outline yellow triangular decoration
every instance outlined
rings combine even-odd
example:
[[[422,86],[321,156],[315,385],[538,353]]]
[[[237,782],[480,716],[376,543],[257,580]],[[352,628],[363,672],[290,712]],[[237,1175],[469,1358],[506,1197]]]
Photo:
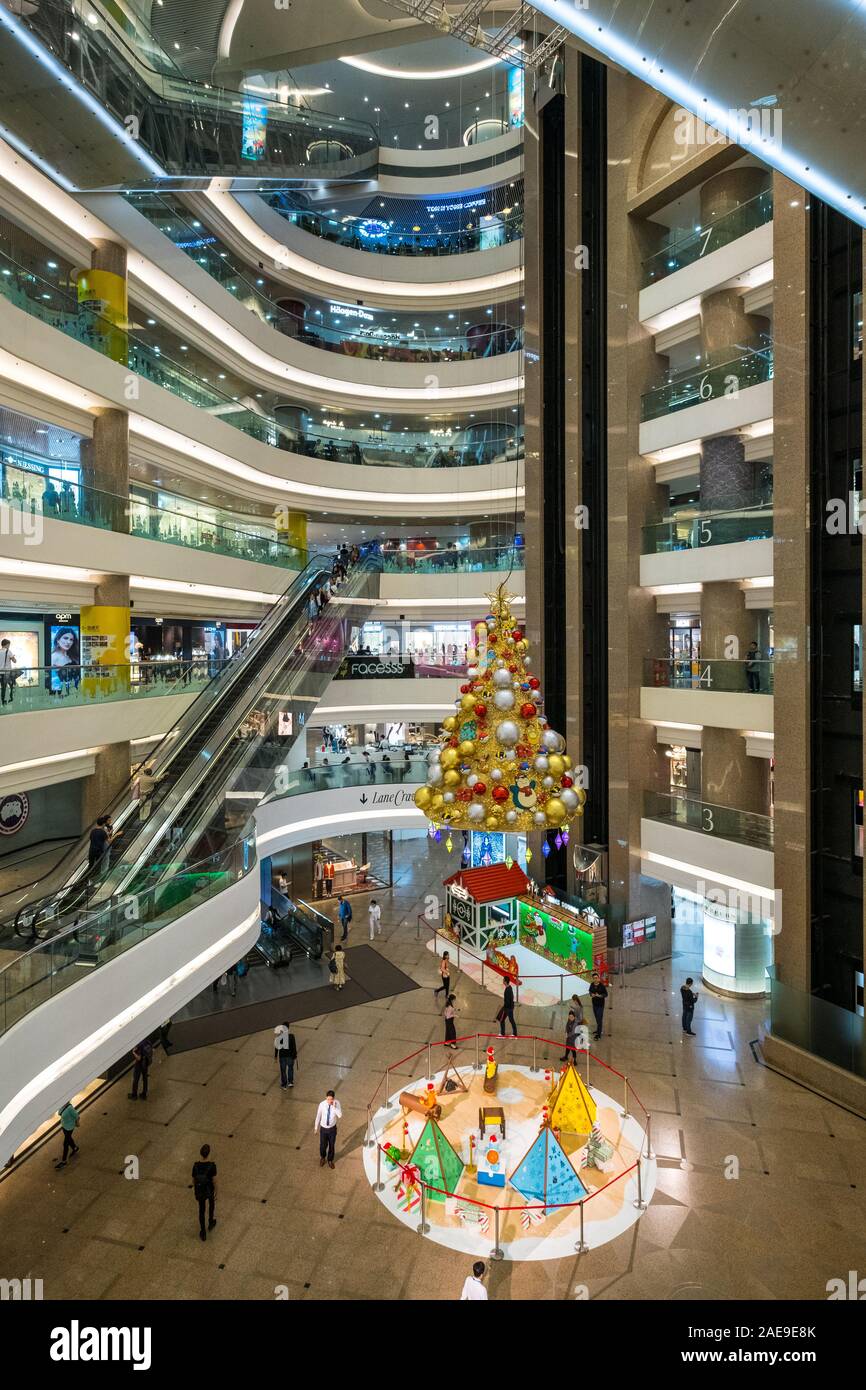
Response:
[[[583,1134],[590,1133],[596,1121],[597,1107],[595,1102],[572,1062],[569,1062],[553,1091],[549,1104],[549,1120],[552,1127],[566,1133]]]

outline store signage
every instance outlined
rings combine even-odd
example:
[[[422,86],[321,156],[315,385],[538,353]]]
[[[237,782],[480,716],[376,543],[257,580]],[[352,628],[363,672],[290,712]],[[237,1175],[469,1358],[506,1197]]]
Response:
[[[452,917],[471,925],[473,916],[473,908],[471,902],[465,902],[461,899],[455,898],[452,887],[449,905]]]
[[[7,835],[12,835],[19,832],[28,820],[30,808],[29,798],[24,792],[15,794],[8,794],[0,798],[0,834]]]
[[[656,927],[657,919],[653,916],[624,923],[622,929],[622,947],[627,948],[637,944],[641,944],[645,941],[654,939],[656,935]]]
[[[449,886],[449,891],[452,896],[466,902],[471,902],[471,897],[468,891],[461,885],[457,884],[453,884]]]
[[[338,679],[401,678],[413,678],[414,668],[412,662],[404,662],[401,657],[346,656],[338,672]]]
[[[344,317],[355,318],[368,322],[375,322],[375,315],[368,310],[359,307],[332,302],[329,307],[331,313],[340,315]]]
[[[370,239],[381,239],[388,235],[390,229],[387,223],[373,219],[368,219],[358,224],[358,231],[361,236]]]
[[[459,211],[487,206],[487,196],[482,196],[471,199],[441,204],[430,204],[426,205],[426,210],[434,215],[438,212],[449,211]]]

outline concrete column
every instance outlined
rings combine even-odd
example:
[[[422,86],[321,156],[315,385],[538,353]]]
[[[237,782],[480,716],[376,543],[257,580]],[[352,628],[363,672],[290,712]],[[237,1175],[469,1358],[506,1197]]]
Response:
[[[750,642],[757,639],[757,624],[755,612],[745,609],[744,594],[735,582],[704,582],[701,604],[701,656],[703,662],[712,661],[712,689],[744,691],[748,689],[743,665]],[[729,664],[721,664],[726,657]]]
[[[704,727],[702,735],[702,800],[716,805],[767,816],[769,809],[769,764],[766,759],[747,756],[744,737],[739,731]]]
[[[84,828],[91,827],[99,815],[105,811],[130,778],[130,745],[127,741],[98,748],[94,773],[85,780],[82,793],[82,818]]]
[[[91,255],[91,269],[102,271],[115,275],[125,280],[127,279],[127,251],[125,245],[109,240],[102,240],[94,243]]]
[[[82,441],[80,452],[82,485],[102,495],[85,498],[86,504],[106,515],[112,529],[121,532],[129,531],[128,501],[129,495],[129,440],[128,415],[125,411],[114,408],[98,409],[95,414],[92,439]]]

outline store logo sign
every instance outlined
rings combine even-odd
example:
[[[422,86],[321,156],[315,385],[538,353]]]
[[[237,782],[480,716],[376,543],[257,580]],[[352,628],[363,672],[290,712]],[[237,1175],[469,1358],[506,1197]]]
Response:
[[[28,820],[30,808],[29,798],[24,792],[15,794],[8,794],[0,798],[0,834],[7,835],[12,835],[21,830]]]

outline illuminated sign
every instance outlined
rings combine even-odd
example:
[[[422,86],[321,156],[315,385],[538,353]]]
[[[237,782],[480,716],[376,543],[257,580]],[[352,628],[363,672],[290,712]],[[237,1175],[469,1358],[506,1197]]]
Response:
[[[357,230],[362,237],[370,239],[381,239],[388,235],[390,229],[387,223],[373,219],[366,219],[358,224]]]
[[[509,68],[507,86],[509,123],[512,128],[522,127],[524,123],[524,97],[525,85],[524,72],[522,68],[517,66]]]
[[[428,213],[435,214],[439,212],[449,211],[459,211],[483,207],[487,207],[487,194],[476,198],[441,204],[429,204],[425,206]]]
[[[241,157],[246,160],[258,161],[264,158],[266,151],[267,106],[245,96],[243,104]]]
[[[375,321],[375,315],[368,310],[355,306],[346,305],[338,303],[330,303],[329,307],[331,314],[337,314],[347,317],[351,317],[370,322]]]

